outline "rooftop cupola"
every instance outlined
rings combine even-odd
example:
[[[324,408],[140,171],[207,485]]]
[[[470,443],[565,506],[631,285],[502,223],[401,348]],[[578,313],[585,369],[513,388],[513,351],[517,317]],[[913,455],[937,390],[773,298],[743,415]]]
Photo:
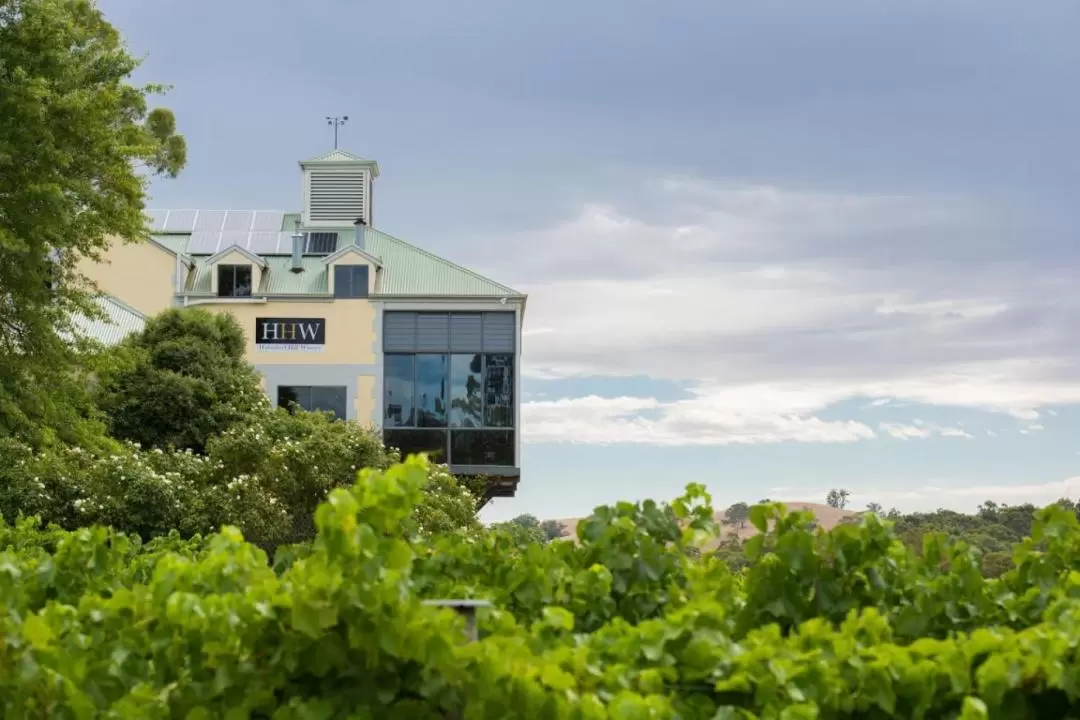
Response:
[[[300,162],[303,178],[303,200],[302,223],[307,228],[329,227],[342,228],[350,227],[359,219],[363,219],[369,228],[372,224],[372,181],[380,174],[376,161],[360,158],[344,150],[336,149],[323,156]]]

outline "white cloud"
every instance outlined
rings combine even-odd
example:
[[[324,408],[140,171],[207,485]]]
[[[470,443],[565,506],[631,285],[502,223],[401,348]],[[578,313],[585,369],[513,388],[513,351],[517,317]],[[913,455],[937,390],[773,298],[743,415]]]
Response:
[[[880,423],[881,430],[892,437],[900,439],[923,439],[928,438],[933,434],[930,429],[918,427],[914,425],[907,426],[885,423]]]
[[[528,402],[522,406],[525,440],[534,443],[561,443],[602,444],[639,443],[665,446],[747,444],[785,442],[849,443],[878,437],[874,430],[862,422],[820,419],[814,415],[833,400],[795,387],[764,385],[752,388],[729,388],[717,386],[695,390],[692,398],[664,403],[653,398],[637,397],[604,398],[595,396]],[[932,437],[973,438],[962,428],[931,425],[880,423],[879,428],[884,435],[898,439],[924,439]]]
[[[723,438],[722,442],[771,442],[778,438],[857,438],[873,433],[864,424],[817,420],[816,413],[834,403],[863,396],[875,406],[919,403],[1004,413],[1032,422],[1045,405],[1080,402],[1080,347],[1071,328],[1080,320],[1080,306],[1068,268],[1033,265],[1027,254],[985,253],[986,242],[1003,220],[996,209],[956,198],[805,192],[765,186],[712,183],[669,177],[650,186],[652,215],[591,203],[566,224],[510,239],[515,245],[538,249],[518,256],[498,274],[530,294],[523,348],[526,375],[550,379],[573,376],[646,376],[697,383],[701,391],[688,408],[670,404],[616,417],[620,433],[660,444],[676,443],[670,429],[686,412],[703,413],[709,418],[689,433],[698,438]],[[524,429],[535,438],[568,435],[554,428],[560,411],[566,423],[577,422],[566,406],[540,405],[526,410],[536,427]],[[606,443],[609,430],[581,428],[583,435]],[[732,397],[749,398],[741,415],[724,405]]]
[[[975,437],[962,428],[957,427],[955,428],[944,428],[940,430],[940,434],[944,437],[974,438]]]
[[[860,490],[852,489],[851,507],[859,507],[868,502],[877,502],[887,505],[895,504],[919,507],[925,510],[930,506],[924,501],[931,500],[939,507],[967,510],[986,500],[997,502],[1015,504],[1030,502],[1037,505],[1048,504],[1060,498],[1075,498],[1080,496],[1080,475],[1062,480],[1027,484],[989,485],[955,485],[940,483],[923,485],[907,490]]]
[[[934,425],[927,425],[921,421],[917,420],[911,425],[907,425],[888,423],[880,423],[879,427],[883,432],[892,437],[905,440],[912,439],[927,439],[935,435],[952,438],[972,438],[973,436],[962,428],[958,427],[942,427]]]
[[[759,406],[749,401],[752,397],[747,393],[717,390],[709,393],[700,393],[690,399],[663,404],[652,398],[621,397],[603,398],[597,396],[526,403],[522,406],[524,438],[530,442],[549,442],[603,444],[641,443],[668,446],[745,444],[793,441],[800,442],[845,443],[874,437],[873,430],[858,421],[824,421],[809,414],[815,408],[795,393],[779,395],[775,398],[790,401],[781,409],[776,402]],[[641,411],[658,411],[656,417],[643,416]]]

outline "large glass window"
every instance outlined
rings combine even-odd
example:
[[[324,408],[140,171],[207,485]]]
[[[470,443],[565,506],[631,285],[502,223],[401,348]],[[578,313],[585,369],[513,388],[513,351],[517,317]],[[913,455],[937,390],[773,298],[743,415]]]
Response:
[[[458,430],[451,433],[451,457],[454,465],[514,466],[514,432],[510,430],[477,430]]]
[[[384,431],[384,442],[387,446],[399,449],[403,460],[411,454],[427,453],[430,461],[437,463],[447,463],[447,431],[438,429],[389,429]]]
[[[384,402],[384,427],[408,427],[417,424],[414,413],[415,381],[415,355],[391,355],[385,355],[384,372],[385,395]]]
[[[446,355],[437,355],[417,354],[416,359],[415,401],[417,412],[417,427],[446,427],[447,423],[448,358]]]
[[[467,427],[474,428],[483,426],[483,399],[482,394],[483,354],[455,354],[450,356],[451,383],[449,423],[453,427]]]
[[[297,408],[314,412],[331,412],[336,419],[346,420],[347,416],[347,388],[343,386],[278,386],[278,406],[293,409]]]
[[[218,277],[218,297],[250,297],[252,293],[252,269],[250,265],[218,265],[217,269]]]
[[[446,462],[452,466],[515,466],[514,399],[514,356],[510,354],[460,353],[387,353],[385,357],[384,439],[387,445],[401,449],[403,455],[423,451],[438,462]]]

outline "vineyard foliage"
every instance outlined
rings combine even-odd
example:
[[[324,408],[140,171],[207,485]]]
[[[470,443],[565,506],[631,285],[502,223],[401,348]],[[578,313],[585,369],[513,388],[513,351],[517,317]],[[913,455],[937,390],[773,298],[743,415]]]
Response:
[[[1080,699],[1080,527],[1074,514],[1054,506],[1038,512],[1030,536],[1014,548],[1014,567],[997,579],[984,578],[974,548],[931,533],[918,553],[906,546],[888,522],[871,515],[828,532],[811,529],[811,517],[770,504],[752,507],[748,520],[763,531],[747,548],[749,568],[736,575],[714,555],[697,552],[715,533],[708,494],[696,485],[670,504],[626,503],[599,509],[577,529],[577,541],[534,542],[502,529],[426,533],[417,518],[430,470],[421,459],[411,458],[384,471],[364,470],[351,488],[336,488],[315,512],[315,540],[281,547],[275,561],[229,526],[209,537],[162,536],[148,542],[99,527],[67,531],[26,520],[0,527],[0,706],[4,718],[445,718],[703,718],[1065,717]],[[479,613],[479,640],[470,642],[455,611],[423,604],[435,598],[486,598],[492,607]]]

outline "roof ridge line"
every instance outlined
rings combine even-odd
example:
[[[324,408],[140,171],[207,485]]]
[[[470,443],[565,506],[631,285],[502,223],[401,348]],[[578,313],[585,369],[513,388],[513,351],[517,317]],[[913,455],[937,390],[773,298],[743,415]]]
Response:
[[[508,291],[508,294],[522,296],[526,295],[519,291],[485,276],[445,258],[376,228],[372,228],[387,238],[397,243],[405,246],[430,258],[444,263],[477,279],[491,284]]]
[[[141,319],[146,320],[150,317],[109,293],[102,292],[98,296],[114,303],[123,309],[132,313],[139,317]]]

